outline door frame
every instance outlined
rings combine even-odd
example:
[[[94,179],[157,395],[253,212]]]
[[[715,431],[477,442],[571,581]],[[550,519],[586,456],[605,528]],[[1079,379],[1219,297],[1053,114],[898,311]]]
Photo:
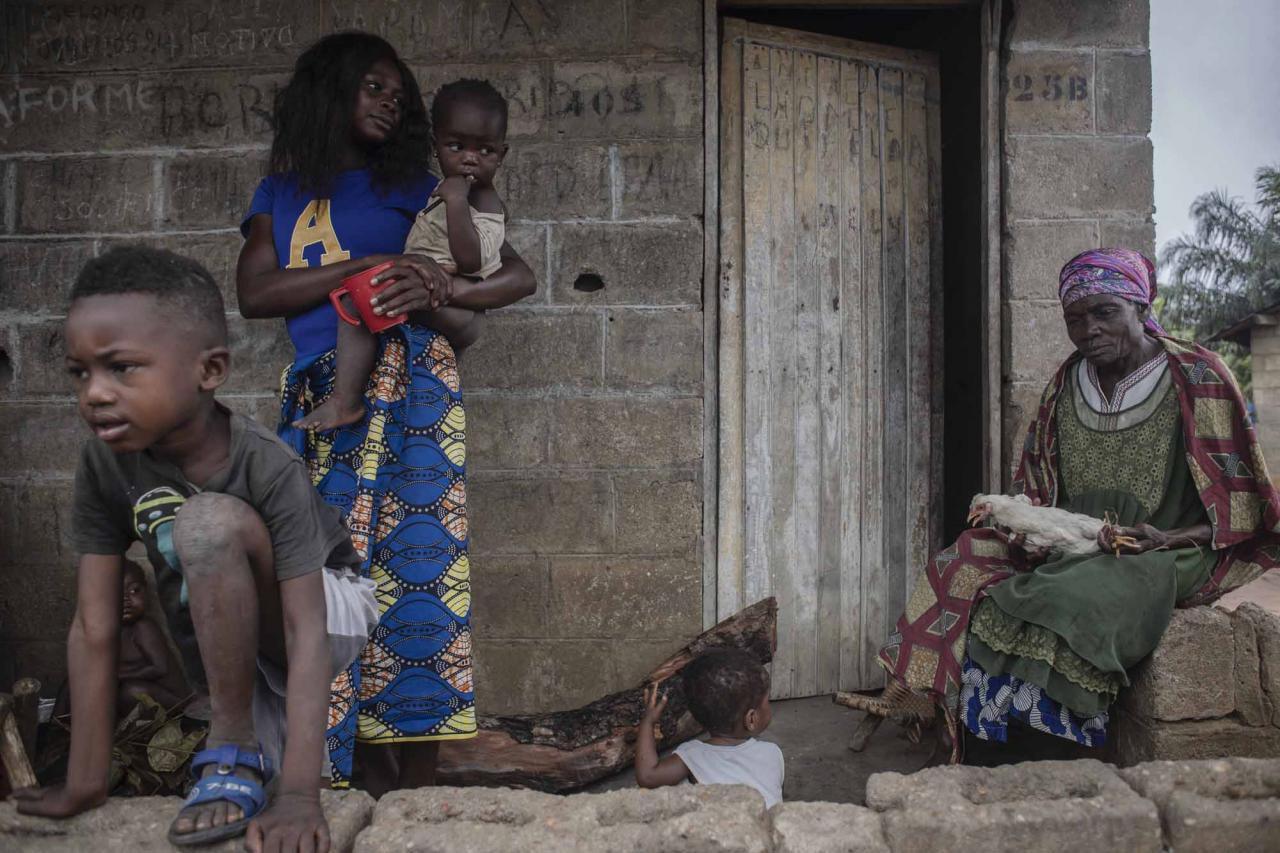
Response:
[[[702,300],[704,324],[703,545],[702,622],[707,629],[717,622],[720,472],[719,306],[720,302],[720,119],[721,16],[718,0],[703,0],[704,146],[704,260]],[[933,0],[932,6],[980,5],[981,75],[980,109],[983,230],[980,252],[982,263],[982,413],[983,489],[999,492],[1003,486],[1002,445],[1002,303],[1001,246],[1002,196],[1000,156],[1002,133],[1000,51],[1004,0]],[[816,5],[854,8],[865,6],[916,8],[927,4],[921,0],[829,0],[818,5],[812,0],[741,0],[735,5],[779,7]]]

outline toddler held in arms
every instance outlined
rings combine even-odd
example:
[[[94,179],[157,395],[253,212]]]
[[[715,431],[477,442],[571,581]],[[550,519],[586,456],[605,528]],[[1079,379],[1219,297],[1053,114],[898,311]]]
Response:
[[[428,257],[447,273],[483,280],[502,268],[500,251],[505,239],[506,209],[492,182],[508,150],[506,140],[508,113],[506,99],[487,81],[463,79],[442,86],[433,99],[431,114],[436,158],[443,176],[426,207],[418,214],[406,240],[404,254]],[[377,354],[377,337],[363,327],[340,321],[338,325],[336,379],[331,397],[295,425],[304,428],[328,430],[360,421],[364,414],[363,394]],[[459,348],[473,341],[479,329],[465,327],[457,337]],[[443,304],[432,313],[447,321],[449,312],[472,315]],[[480,321],[478,312],[469,322],[474,325]],[[370,303],[380,313],[375,296]]]
[[[756,739],[768,726],[772,717],[769,701],[769,676],[763,665],[748,653],[737,648],[705,652],[688,665],[683,672],[690,712],[709,734],[708,739],[689,741],[677,747],[673,753],[659,761],[653,730],[666,705],[668,697],[659,695],[659,682],[647,687],[645,697],[646,711],[639,725],[635,763],[637,785],[648,789],[692,781],[699,784],[744,784],[758,790],[769,808],[782,801],[784,758],[778,745]]]

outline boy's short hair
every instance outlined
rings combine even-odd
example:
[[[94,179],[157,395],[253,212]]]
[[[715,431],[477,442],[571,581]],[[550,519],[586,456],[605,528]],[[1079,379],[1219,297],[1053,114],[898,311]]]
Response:
[[[734,730],[741,723],[746,712],[760,703],[769,690],[769,676],[763,665],[752,654],[740,649],[720,649],[702,653],[685,667],[683,675],[690,713],[710,733],[722,733]]]
[[[166,250],[139,245],[123,245],[87,262],[79,274],[71,292],[70,302],[93,296],[107,295],[146,294],[154,296],[161,306],[186,322],[188,326],[206,332],[209,345],[226,345],[227,329],[224,305],[221,294],[213,277],[199,262]]]
[[[438,132],[446,110],[457,103],[470,102],[484,109],[494,111],[501,116],[501,134],[505,139],[508,123],[508,103],[501,93],[486,80],[464,78],[441,86],[435,93],[430,110],[430,119],[433,130]]]

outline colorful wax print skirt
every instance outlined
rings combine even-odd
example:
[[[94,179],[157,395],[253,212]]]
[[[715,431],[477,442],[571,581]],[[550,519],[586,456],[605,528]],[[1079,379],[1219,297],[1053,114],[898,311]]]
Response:
[[[313,481],[325,500],[343,510],[366,575],[375,582],[381,618],[360,658],[332,684],[327,739],[334,787],[350,785],[355,741],[388,743],[471,738],[476,732],[472,674],[469,567],[465,480],[465,418],[455,355],[446,338],[432,331],[404,324],[380,335],[379,354],[366,394],[368,413],[363,422],[324,433],[307,432],[290,426],[331,394],[336,371],[336,351],[288,369],[283,380],[281,435],[307,462]]]
[[[963,664],[960,697],[960,710],[964,726],[979,739],[1004,743],[1007,739],[1009,718],[1019,720],[1033,729],[1067,739],[1088,747],[1100,747],[1106,743],[1106,728],[1109,718],[1105,711],[1091,718],[1078,715],[1045,694],[1040,686],[1008,674],[992,676],[966,657]]]

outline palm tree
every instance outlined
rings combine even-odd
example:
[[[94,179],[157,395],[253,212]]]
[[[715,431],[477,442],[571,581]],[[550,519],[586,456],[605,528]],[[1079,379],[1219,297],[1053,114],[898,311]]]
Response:
[[[1191,331],[1197,339],[1205,339],[1252,313],[1280,302],[1280,167],[1262,167],[1256,172],[1256,210],[1219,189],[1197,197],[1190,209],[1196,224],[1194,236],[1181,236],[1166,244],[1160,256],[1161,266],[1169,278],[1161,292],[1165,317],[1172,326]]]

